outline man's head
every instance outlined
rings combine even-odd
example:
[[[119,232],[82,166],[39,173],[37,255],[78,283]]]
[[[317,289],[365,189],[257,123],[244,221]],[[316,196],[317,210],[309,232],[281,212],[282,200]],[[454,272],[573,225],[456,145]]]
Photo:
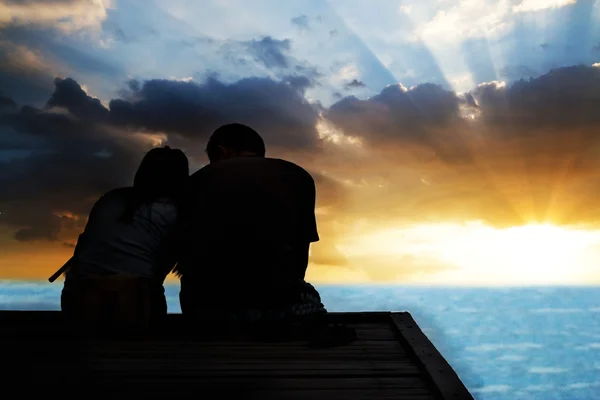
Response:
[[[251,128],[245,125],[236,123],[232,123],[220,127],[212,134],[208,142],[206,149],[210,162],[214,162],[220,160],[235,157],[252,156],[265,157],[265,145],[263,140],[259,134]]]

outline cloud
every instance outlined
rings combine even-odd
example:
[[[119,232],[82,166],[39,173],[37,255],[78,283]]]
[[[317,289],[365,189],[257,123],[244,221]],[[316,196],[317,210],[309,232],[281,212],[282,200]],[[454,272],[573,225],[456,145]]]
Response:
[[[363,82],[356,79],[351,80],[353,81],[348,82],[345,86],[346,90],[349,90],[357,88],[363,88],[367,86],[363,83]]]
[[[521,79],[527,79],[536,77],[540,74],[531,68],[524,65],[510,65],[504,67],[500,69],[498,73],[499,77],[505,79],[509,81],[517,81]]]
[[[458,1],[449,7],[438,11],[431,19],[424,23],[417,25],[414,32],[415,36],[424,39],[427,43],[438,42],[458,42],[468,37],[485,37],[494,36],[502,33],[506,31],[510,23],[505,19],[510,11],[508,1],[484,1],[480,2],[468,1]]]
[[[95,121],[106,121],[108,117],[109,112],[101,103],[99,99],[93,98],[86,93],[77,82],[70,78],[64,79],[58,78],[54,80],[55,90],[47,103],[47,108],[52,108],[54,107],[67,109],[72,115],[82,120]]]
[[[223,40],[206,36],[199,36],[194,38],[177,41],[176,45],[184,47],[187,54],[193,49],[197,54],[201,55],[205,71],[196,74],[197,80],[203,80],[208,77],[217,77],[224,82],[234,82],[246,77],[264,77],[277,80],[300,76],[310,80],[310,87],[319,86],[318,80],[323,76],[316,67],[305,61],[298,59],[292,55],[293,43],[291,39],[277,39],[271,36],[263,36],[257,39],[245,40]]]
[[[289,66],[288,56],[285,54],[289,52],[291,42],[289,39],[281,40],[277,40],[268,36],[258,40],[253,40],[242,43],[247,47],[249,53],[255,56],[257,60],[263,63],[268,68],[288,68]]]
[[[201,153],[207,138],[220,125],[235,121],[248,124],[262,133],[270,148],[297,149],[318,149],[319,140],[315,127],[318,111],[303,98],[302,91],[307,82],[301,79],[277,82],[266,78],[250,78],[229,85],[212,78],[201,84],[188,81],[152,80],[143,82],[131,81],[123,92],[127,98],[112,100],[108,109],[99,100],[88,95],[75,80],[56,78],[54,91],[43,109],[27,106],[19,107],[9,98],[1,97],[0,131],[12,133],[2,136],[15,139],[0,142],[2,151],[27,150],[26,156],[0,160],[0,185],[5,188],[0,195],[2,222],[14,228],[15,239],[20,241],[45,240],[66,242],[81,229],[92,204],[100,195],[113,188],[128,185],[143,154],[153,143],[140,133],[166,134],[170,142],[179,142]]]
[[[114,67],[104,55],[93,54],[87,49],[80,49],[75,43],[81,42],[73,36],[72,40],[47,30],[37,30],[24,27],[12,27],[0,31],[0,86],[5,94],[9,96],[19,104],[25,104],[42,107],[54,90],[53,81],[55,77],[75,76],[80,80],[84,80],[94,88],[94,92],[105,98],[112,95],[113,89],[124,72],[118,68]]]
[[[439,131],[455,124],[460,124],[459,106],[462,101],[457,95],[434,84],[424,84],[408,89],[399,84],[389,86],[368,100],[360,100],[353,96],[347,97],[331,106],[325,113],[326,117],[343,130],[347,135],[363,137],[371,142],[404,140],[422,142],[428,137],[434,140]]]
[[[516,5],[512,7],[513,12],[517,13],[524,12],[532,12],[544,10],[546,9],[557,8],[575,4],[577,0],[524,0]]]
[[[0,38],[0,86],[6,94],[15,97],[18,95],[18,100],[32,103],[43,97],[47,97],[48,93],[52,92],[52,78],[62,73],[64,69],[50,61],[39,50],[30,48],[20,44],[15,44]]]
[[[296,17],[295,17],[290,20],[292,24],[298,27],[298,28],[307,30],[310,29],[309,22],[309,18],[305,15],[301,15]]]
[[[7,112],[14,111],[18,108],[17,107],[16,103],[10,98],[0,94],[0,112]]]
[[[593,112],[600,104],[600,100],[596,97],[600,90],[600,69],[584,66],[573,66],[553,70],[548,73],[533,79],[519,81],[509,87],[496,83],[479,85],[472,93],[478,100],[482,115],[482,119],[488,128],[497,130],[504,138],[515,137],[510,131],[510,127],[518,127],[521,132],[535,135],[536,131],[543,131],[545,135],[551,132],[558,132],[562,135],[566,134],[566,130],[594,129],[600,126],[600,116]]]
[[[11,151],[15,148],[28,150],[26,156],[4,160],[0,159],[0,184],[4,189],[0,195],[0,205],[2,209],[2,223],[14,228],[15,239],[22,241],[46,240],[63,242],[75,236],[85,223],[85,218],[92,205],[100,195],[115,187],[127,185],[144,151],[150,148],[149,142],[131,133],[121,132],[104,124],[97,112],[102,106],[83,92],[75,81],[56,79],[56,90],[44,110],[29,106],[0,114],[0,129],[15,132],[18,143],[2,143],[2,150]],[[99,152],[107,152],[108,157],[97,156]]]
[[[0,0],[0,27],[15,26],[33,26],[45,28],[53,28],[65,33],[71,33],[76,31],[87,30],[97,31],[101,29],[102,23],[107,17],[107,12],[112,6],[112,1],[106,0]]]
[[[383,222],[392,213],[405,220],[484,220],[499,226],[545,220],[567,224],[600,221],[600,210],[592,201],[599,193],[595,182],[600,182],[600,164],[594,155],[600,144],[595,132],[600,128],[597,111],[600,88],[600,69],[585,65],[557,69],[536,78],[521,80],[510,86],[502,82],[491,82],[480,85],[470,93],[459,95],[432,84],[419,85],[409,89],[399,85],[390,86],[366,101],[352,96],[344,98],[325,110],[323,115],[345,135],[357,138],[371,156],[364,159],[362,170],[353,172],[355,181],[372,182],[363,188],[371,193],[359,196],[370,207],[351,211]]]
[[[488,38],[501,37],[512,29],[517,20],[515,16],[521,13],[529,13],[560,8],[576,4],[576,0],[524,0],[517,3],[508,0],[494,1],[457,1],[447,1],[440,7],[436,7],[436,11],[433,17],[418,21],[413,32],[413,39],[416,40],[420,38],[429,44],[441,45],[450,42],[459,43],[468,38]],[[400,13],[405,14],[401,9]]]
[[[231,84],[224,84],[213,77],[202,83],[161,80],[150,80],[138,85],[139,90],[132,90],[129,99],[115,99],[110,102],[110,118],[113,123],[122,126],[129,126],[154,132],[167,132],[189,140],[204,141],[220,125],[235,121],[252,126],[259,131],[272,146],[310,149],[317,145],[318,137],[315,127],[318,111],[304,99],[302,91],[309,81],[301,78],[278,82],[267,78],[246,78]]]
[[[139,38],[133,34],[127,33],[120,27],[116,27],[113,32],[113,36],[115,40],[122,42],[127,44],[135,42],[139,40]],[[146,31],[146,33],[149,37],[152,33],[152,31]]]

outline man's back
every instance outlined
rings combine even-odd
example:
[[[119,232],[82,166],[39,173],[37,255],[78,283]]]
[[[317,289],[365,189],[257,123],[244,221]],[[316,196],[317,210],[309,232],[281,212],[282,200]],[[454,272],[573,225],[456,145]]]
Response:
[[[308,244],[318,240],[314,210],[315,202],[315,188],[313,179],[304,169],[288,161],[258,157],[241,157],[214,162],[190,176],[188,227],[185,234],[185,250],[178,269],[182,276],[182,291],[194,292],[200,302],[216,295],[238,303],[237,295],[253,297],[250,293],[276,286],[285,281],[303,279],[307,262]]]

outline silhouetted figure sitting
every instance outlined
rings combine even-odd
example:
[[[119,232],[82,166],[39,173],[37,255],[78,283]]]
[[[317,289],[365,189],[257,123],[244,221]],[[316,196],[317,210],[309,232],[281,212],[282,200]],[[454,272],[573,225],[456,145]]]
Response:
[[[166,147],[152,149],[145,155],[135,176],[133,187],[115,189],[102,196],[94,205],[84,231],[79,237],[73,256],[63,268],[67,269],[65,282],[61,298],[61,310],[72,320],[91,324],[96,328],[109,328],[115,325],[121,328],[144,328],[166,315],[167,307],[164,292],[163,281],[176,263],[180,207],[185,183],[189,175],[188,160],[181,150]]]
[[[266,158],[264,142],[258,133],[245,125],[231,124],[220,127],[212,134],[206,149],[210,164],[191,175],[186,200],[189,214],[185,220],[183,254],[175,270],[181,277],[180,301],[183,314],[202,321],[217,320],[222,322],[248,324],[259,322],[293,321],[305,316],[313,316],[326,313],[317,290],[304,280],[309,258],[309,243],[319,241],[315,215],[315,184],[310,174],[296,164],[279,159]]]

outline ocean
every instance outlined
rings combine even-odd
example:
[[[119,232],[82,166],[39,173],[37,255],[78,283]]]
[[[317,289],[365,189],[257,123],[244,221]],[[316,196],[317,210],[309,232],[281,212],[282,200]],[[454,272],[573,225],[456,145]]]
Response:
[[[477,400],[519,399],[536,400],[600,400],[600,287],[457,288],[389,286],[372,285],[356,286],[315,285],[322,295],[323,301],[329,311],[409,311],[422,329],[452,366]],[[0,309],[32,309],[59,310],[59,298],[62,284],[2,281],[0,285]],[[179,284],[166,286],[169,312],[180,312],[178,301]]]

